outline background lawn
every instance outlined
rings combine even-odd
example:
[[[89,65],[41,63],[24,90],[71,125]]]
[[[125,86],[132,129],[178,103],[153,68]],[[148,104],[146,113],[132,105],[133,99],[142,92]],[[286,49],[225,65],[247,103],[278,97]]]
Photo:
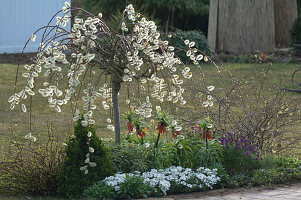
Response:
[[[23,113],[19,107],[11,111],[7,100],[13,93],[13,88],[17,66],[9,64],[0,64],[0,89],[1,93],[0,100],[0,145],[2,149],[1,151],[4,151],[10,137],[14,132],[18,136],[24,136],[29,133],[29,113]],[[62,108],[62,112],[58,113],[52,108],[49,107],[46,99],[38,95],[35,95],[33,103],[33,135],[36,136],[40,135],[41,139],[46,138],[47,124],[53,127],[55,132],[60,136],[62,142],[65,140],[66,136],[73,132],[73,123],[70,104]],[[284,78],[283,87],[291,87],[291,76],[296,67],[292,64],[277,63],[272,65],[270,72],[270,77],[267,81],[266,87],[269,87],[279,83],[282,78]],[[264,73],[269,65],[267,64],[229,64],[225,63],[221,70],[226,69],[230,71],[236,77],[248,76],[253,73],[257,74]],[[101,100],[97,100],[98,109],[94,113],[96,124],[96,128],[97,134],[101,137],[113,137],[115,134],[106,128],[107,124],[106,119],[111,116],[101,108]],[[207,63],[200,66],[205,75],[206,84],[213,85],[217,88],[221,87],[220,82],[220,77],[217,75],[215,67],[211,64]],[[127,98],[127,91],[123,84],[120,95],[120,109],[122,114],[128,111],[129,107],[125,102]],[[301,98],[301,94],[289,92],[286,92],[286,96],[294,98],[297,97]],[[122,118],[122,129],[124,133],[126,130],[126,121]],[[23,82],[19,77],[18,83],[19,87]],[[301,127],[291,127],[295,129],[301,130]],[[193,79],[198,79],[198,76],[194,74]],[[199,70],[192,67],[193,72]]]

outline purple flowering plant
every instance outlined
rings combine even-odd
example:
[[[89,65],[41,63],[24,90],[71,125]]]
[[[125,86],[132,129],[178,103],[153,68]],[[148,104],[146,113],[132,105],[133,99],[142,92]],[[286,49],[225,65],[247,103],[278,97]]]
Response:
[[[243,151],[243,153],[247,156],[253,155],[257,155],[258,158],[259,156],[259,155],[255,148],[256,148],[256,144],[254,145],[243,135],[242,134],[236,135],[228,132],[218,139],[222,147],[229,149],[230,147],[234,147],[237,150]]]

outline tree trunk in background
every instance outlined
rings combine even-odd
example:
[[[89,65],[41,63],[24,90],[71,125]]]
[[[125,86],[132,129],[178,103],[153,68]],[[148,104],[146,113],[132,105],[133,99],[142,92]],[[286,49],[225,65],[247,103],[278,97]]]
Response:
[[[215,19],[209,19],[209,22],[216,23],[216,26],[212,25],[209,25],[208,36],[209,44],[211,48],[215,46],[215,50],[222,52],[236,54],[242,54],[253,53],[257,51],[264,52],[272,52],[275,48],[275,37],[274,10],[273,0],[210,0],[210,11],[209,18],[217,18]],[[216,28],[216,37],[214,34],[215,30]]]
[[[209,45],[212,50],[216,50],[217,40],[217,35],[218,29],[217,31],[218,25],[217,27],[218,17],[218,4],[219,0],[210,0],[209,20],[208,27],[208,39]]]
[[[297,0],[297,9],[298,17],[300,15],[301,9],[301,0]]]
[[[297,12],[297,1],[295,0],[274,0],[274,6],[275,26],[275,44],[277,48],[281,48],[290,46],[291,40],[290,32],[289,31],[291,28],[294,21],[297,17],[298,13]]]

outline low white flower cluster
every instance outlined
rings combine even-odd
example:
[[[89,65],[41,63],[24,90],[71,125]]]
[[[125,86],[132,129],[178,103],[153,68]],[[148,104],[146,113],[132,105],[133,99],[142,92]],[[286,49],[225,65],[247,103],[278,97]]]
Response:
[[[212,188],[213,185],[217,183],[221,180],[217,175],[217,169],[213,169],[213,170],[202,167],[199,168],[195,171],[189,168],[185,168],[178,166],[172,166],[166,169],[162,169],[158,170],[154,169],[148,172],[141,173],[137,171],[133,173],[118,173],[113,176],[108,177],[103,180],[107,185],[115,188],[115,192],[120,190],[120,185],[125,182],[127,177],[138,176],[144,178],[144,183],[150,186],[159,190],[165,195],[170,190],[171,186],[176,186],[187,187],[193,189],[200,188],[198,189],[205,188]]]

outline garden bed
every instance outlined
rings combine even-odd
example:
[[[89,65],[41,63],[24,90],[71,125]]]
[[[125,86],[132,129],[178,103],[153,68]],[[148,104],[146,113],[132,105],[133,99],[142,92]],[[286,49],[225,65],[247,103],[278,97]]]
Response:
[[[185,135],[185,139],[180,137],[175,140],[173,136],[177,137],[176,134],[172,136],[171,129],[166,129],[164,134],[161,128],[162,135],[160,140],[161,142],[159,146],[164,149],[160,152],[169,152],[174,156],[169,157],[163,154],[161,159],[155,160],[147,154],[149,150],[146,144],[148,143],[153,150],[156,140],[156,134],[161,131],[159,127],[158,129],[155,121],[153,125],[149,125],[153,128],[151,129],[148,128],[148,133],[146,134],[142,145],[140,140],[142,135],[136,135],[135,131],[132,135],[128,135],[129,127],[126,125],[128,121],[122,121],[123,131],[125,133],[121,147],[116,146],[108,139],[102,139],[107,148],[111,150],[110,151],[115,172],[122,170],[127,173],[138,170],[144,172],[153,169],[163,169],[172,166],[177,166],[190,167],[194,169],[201,167],[206,167],[215,168],[217,167],[209,163],[212,162],[220,163],[224,166],[224,162],[216,161],[217,155],[215,155],[219,150],[211,150],[209,155],[206,152],[206,144],[203,132],[195,133],[196,138],[194,139],[189,137],[188,135],[193,133],[191,127],[185,130],[182,134]],[[254,177],[254,174],[246,176],[245,175],[231,176],[226,186],[225,183],[214,186],[215,189],[223,187],[231,187],[238,188],[243,187],[253,187],[257,185],[273,184],[278,183],[289,183],[290,181],[282,179],[286,176],[281,175],[282,172],[274,172],[274,171],[267,173],[258,171],[258,167],[256,173],[260,173],[268,177],[264,180],[257,178],[255,182],[247,181],[247,177]],[[65,111],[58,116],[60,117],[54,117],[55,114],[48,109],[44,110],[45,106],[41,104],[38,109],[33,112],[37,115],[35,123],[37,128],[35,132],[40,132],[42,119],[41,118],[41,111],[49,119],[53,119],[54,131],[61,134],[55,134],[58,138],[57,143],[59,147],[63,149],[62,143],[66,141],[64,135],[66,135],[66,126],[61,126],[62,122],[72,128],[72,123],[68,123],[73,119],[71,117],[67,117],[67,111]],[[4,119],[3,123],[7,126],[17,127],[20,131],[17,135],[17,137],[27,144],[23,137],[24,133],[22,130],[26,131],[27,127],[22,121],[25,115],[17,112],[13,112],[8,114],[16,117],[3,118]],[[3,69],[4,73],[0,75],[1,77],[3,92],[6,97],[1,100],[6,101],[10,92],[10,85],[13,81],[9,77],[14,72],[15,65],[0,65],[1,69]],[[251,73],[254,68],[259,69],[264,68],[266,64],[248,65],[239,65],[231,64],[230,67],[234,74],[241,76]],[[184,152],[193,147],[199,147],[195,149],[201,149],[199,158],[215,158],[209,162],[204,160],[203,159],[202,163],[190,165],[191,156],[186,157]],[[289,78],[290,69],[294,69],[292,65],[284,64],[276,64],[271,67],[271,72],[275,77],[282,76]],[[112,136],[105,127],[96,126],[96,135],[108,138]],[[37,138],[42,149],[47,148],[42,146],[47,142],[46,134],[41,134],[41,138]],[[209,143],[209,150],[213,144],[218,144],[218,138],[223,135],[217,133],[211,135],[215,142],[213,143]],[[2,131],[5,139],[11,138],[10,134],[6,133],[7,128],[4,127]],[[205,65],[205,73],[209,74],[213,73],[209,65]],[[268,79],[267,84],[270,87],[277,82],[273,79]],[[6,147],[6,151],[2,151],[3,153],[7,151],[7,147],[11,146],[3,139],[2,144],[3,142],[2,148]],[[228,191],[232,191],[232,189],[221,189],[223,190],[212,191],[214,195],[214,192],[221,193]],[[7,116],[8,107],[3,105],[3,115]],[[244,157],[240,157],[245,161],[242,162],[241,169],[250,161],[245,160]],[[107,119],[100,115],[98,124]],[[289,94],[288,98],[295,98],[299,96],[294,94]],[[128,110],[127,106],[121,107],[123,113]],[[167,116],[158,118],[159,121],[163,122]],[[231,155],[235,150],[232,153],[223,151],[223,155]],[[203,193],[196,193],[195,195],[212,194],[207,192]],[[125,99],[126,94],[122,92],[120,97]],[[289,127],[293,130],[298,131],[298,127]],[[177,156],[181,157],[181,162],[178,162]],[[277,156],[280,152],[275,152],[273,156]],[[35,157],[35,159],[43,159],[43,157]],[[211,80],[217,84],[217,79]],[[48,168],[45,168],[45,175],[47,172]],[[13,124],[9,119],[13,118]],[[298,137],[295,137],[295,141],[298,141]],[[168,145],[164,145],[164,141],[166,141]],[[226,162],[230,163],[233,161],[229,160]],[[31,165],[34,168],[39,166]],[[285,167],[286,168],[293,168],[290,166]],[[61,166],[59,165],[55,165],[52,167]],[[278,177],[273,175],[280,174]],[[80,157],[84,159],[85,155]],[[180,143],[184,148],[180,147]],[[17,126],[14,125],[17,121]],[[40,160],[35,163],[40,163]],[[298,178],[299,174],[295,177]]]

